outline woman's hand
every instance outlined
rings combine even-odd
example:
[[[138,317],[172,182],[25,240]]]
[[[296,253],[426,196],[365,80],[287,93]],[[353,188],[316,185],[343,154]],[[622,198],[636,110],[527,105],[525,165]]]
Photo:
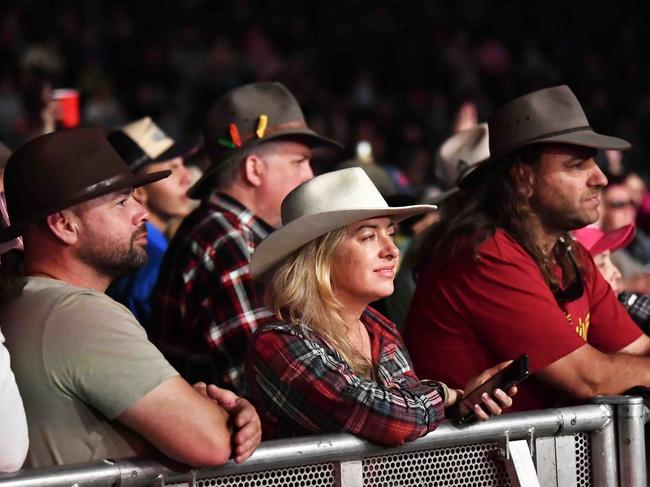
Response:
[[[512,360],[499,364],[486,370],[470,380],[464,389],[469,392],[466,396],[461,390],[456,390],[458,394],[456,400],[460,400],[459,409],[461,417],[472,411],[478,419],[485,421],[491,416],[500,414],[512,405],[512,398],[517,392],[517,386],[511,387],[507,393],[498,388],[493,390],[491,394],[485,393],[477,400],[473,402],[467,400],[469,395],[477,388],[510,364]]]

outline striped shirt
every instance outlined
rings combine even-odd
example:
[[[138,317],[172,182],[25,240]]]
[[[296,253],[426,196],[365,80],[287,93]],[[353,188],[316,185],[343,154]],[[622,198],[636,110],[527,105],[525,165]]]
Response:
[[[349,432],[378,444],[397,445],[417,438],[434,429],[444,417],[443,401],[436,388],[420,382],[413,371],[410,359],[395,325],[370,307],[361,315],[370,337],[375,380],[358,376],[337,352],[306,325],[299,326],[281,322],[267,324],[254,335],[246,365],[246,381],[249,397],[255,405],[262,420],[264,440],[330,432]]]
[[[161,268],[155,291],[152,321],[152,337],[169,359],[188,380],[202,379],[241,393],[244,357],[249,340],[261,321],[273,315],[263,305],[263,287],[253,283],[249,268],[250,257],[255,247],[274,229],[234,199],[224,194],[214,193],[184,220],[170,243]],[[212,377],[188,377],[187,372],[197,358],[205,358],[208,353],[211,357]]]

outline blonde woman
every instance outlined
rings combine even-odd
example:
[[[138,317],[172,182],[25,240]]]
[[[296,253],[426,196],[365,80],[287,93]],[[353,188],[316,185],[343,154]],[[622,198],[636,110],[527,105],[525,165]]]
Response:
[[[399,252],[393,241],[396,221],[436,209],[428,204],[390,209],[362,169],[350,168],[322,175],[304,183],[287,196],[282,205],[283,226],[262,242],[252,256],[251,269],[254,278],[267,282],[267,299],[278,320],[258,330],[250,347],[246,368],[246,379],[250,395],[261,415],[265,439],[327,432],[346,431],[380,444],[395,445],[417,438],[434,429],[445,416],[444,409],[457,403],[463,391],[449,389],[442,383],[418,380],[395,325],[367,305],[392,293]],[[485,395],[479,404],[470,405],[477,417],[484,420],[510,406],[513,400],[504,392],[497,389],[492,395]],[[506,364],[500,364],[469,382],[466,389],[471,390]],[[508,393],[514,396],[516,387]]]

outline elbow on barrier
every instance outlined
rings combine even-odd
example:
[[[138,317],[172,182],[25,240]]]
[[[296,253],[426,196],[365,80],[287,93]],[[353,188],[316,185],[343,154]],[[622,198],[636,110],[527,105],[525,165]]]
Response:
[[[251,485],[295,486],[374,485],[565,485],[646,486],[644,424],[648,412],[640,398],[628,396],[606,396],[586,405],[503,415],[484,422],[462,427],[446,421],[428,435],[398,447],[382,447],[343,433],[320,435],[263,442],[251,458],[241,464],[230,462],[221,467],[193,469],[171,467],[150,459],[108,460],[80,466],[65,466],[21,471],[15,474],[0,475],[0,487],[127,485],[219,485],[228,486]]]

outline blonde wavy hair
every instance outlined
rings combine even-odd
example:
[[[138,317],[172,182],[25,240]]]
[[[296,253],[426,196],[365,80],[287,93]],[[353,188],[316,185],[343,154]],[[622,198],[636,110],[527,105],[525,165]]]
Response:
[[[331,274],[337,251],[347,235],[347,228],[343,227],[328,233],[308,243],[283,260],[274,270],[267,286],[267,299],[277,318],[299,326],[307,326],[321,336],[332,348],[338,352],[352,369],[361,376],[368,378],[372,375],[372,365],[351,343],[348,338],[348,327],[342,316],[343,305],[337,298]]]

